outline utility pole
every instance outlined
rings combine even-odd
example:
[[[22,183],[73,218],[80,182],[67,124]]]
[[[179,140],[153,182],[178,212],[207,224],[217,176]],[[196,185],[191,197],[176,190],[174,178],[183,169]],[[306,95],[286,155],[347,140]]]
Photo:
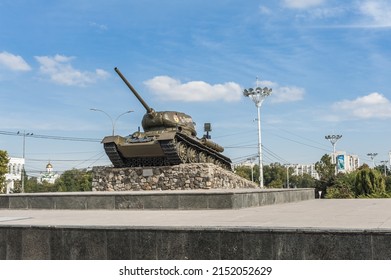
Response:
[[[22,157],[23,155],[23,161],[21,177],[21,192],[24,193],[25,183],[25,146],[26,140],[25,142],[26,136],[31,136],[34,134],[32,133],[26,133],[24,130],[23,133],[22,133],[18,131],[17,134],[23,136],[23,152]]]
[[[245,89],[243,92],[244,96],[249,97],[252,99],[255,104],[257,108],[258,120],[257,118],[258,124],[258,145],[259,167],[259,174],[260,188],[264,188],[263,172],[262,153],[261,131],[261,123],[260,110],[264,99],[272,93],[272,89],[270,87],[270,89],[266,87],[262,88],[258,86],[258,77],[257,80],[257,86],[255,90],[253,88]]]
[[[286,180],[287,184],[286,182],[287,188],[290,188],[289,183],[289,168],[292,166],[289,164],[285,164],[286,168],[286,172],[287,170],[286,175],[287,176]]]
[[[382,165],[383,163],[384,169],[384,176],[387,176],[387,165],[388,161],[386,160],[381,161]]]
[[[254,162],[253,162],[255,159],[255,157],[251,157],[253,158],[247,158],[247,161],[250,161],[251,171],[251,181],[254,182],[254,169],[253,171],[254,167]]]

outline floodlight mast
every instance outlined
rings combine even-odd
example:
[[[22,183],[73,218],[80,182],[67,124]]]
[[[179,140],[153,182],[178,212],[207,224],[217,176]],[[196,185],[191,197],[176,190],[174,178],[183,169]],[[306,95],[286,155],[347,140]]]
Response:
[[[257,120],[258,124],[258,147],[259,169],[259,174],[260,188],[264,188],[263,172],[262,153],[261,131],[261,124],[260,109],[264,100],[267,96],[271,95],[272,91],[271,87],[270,89],[266,87],[262,88],[258,86],[258,76],[257,78],[257,86],[255,90],[252,88],[246,89],[245,88],[243,92],[244,96],[251,98],[255,104],[257,108],[257,112],[258,116]]]
[[[335,155],[336,157],[335,153],[336,155],[336,150],[335,148],[336,144],[341,137],[342,139],[342,135],[328,135],[324,137],[326,138],[324,139],[329,140],[329,142],[332,144],[333,148],[333,155],[332,160],[333,162],[331,163],[335,164],[336,162]]]
[[[379,154],[377,153],[368,153],[367,156],[369,156],[371,158],[372,162],[372,165],[374,169],[375,167],[375,163],[374,158]]]

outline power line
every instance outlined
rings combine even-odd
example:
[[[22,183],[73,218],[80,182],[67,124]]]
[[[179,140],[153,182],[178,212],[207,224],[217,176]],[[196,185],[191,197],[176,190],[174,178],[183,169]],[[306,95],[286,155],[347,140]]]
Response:
[[[262,144],[263,150],[274,158],[281,162],[289,163],[288,161],[279,156],[275,153],[271,151],[271,150],[267,148],[263,145]]]
[[[27,135],[26,133],[25,137],[35,138],[53,140],[72,141],[91,142],[101,142],[101,139],[93,138],[83,138],[77,137],[57,136],[45,135],[35,134],[31,134]],[[0,131],[0,135],[18,136],[22,136],[24,135],[18,132]]]

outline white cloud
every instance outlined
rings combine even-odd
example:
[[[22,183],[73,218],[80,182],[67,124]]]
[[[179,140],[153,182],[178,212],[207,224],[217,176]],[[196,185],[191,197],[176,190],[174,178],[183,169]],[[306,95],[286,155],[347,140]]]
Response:
[[[107,25],[101,24],[95,22],[91,22],[88,24],[92,27],[97,29],[98,30],[103,31],[107,31],[108,29]]]
[[[390,27],[391,25],[391,4],[389,1],[381,0],[366,0],[362,2],[361,2],[359,7],[360,11],[370,22],[369,24],[373,25],[373,27]]]
[[[316,8],[309,10],[308,11],[308,15],[309,15],[311,19],[319,19],[338,18],[343,17],[349,12],[345,7],[341,6],[337,6],[333,7],[324,7]]]
[[[78,70],[73,68],[70,62],[75,58],[59,55],[55,55],[54,57],[46,56],[35,56],[36,60],[40,63],[40,69],[41,73],[49,76],[52,81],[58,84],[74,86],[83,86],[89,84],[95,83],[98,79],[103,79],[109,76],[109,73],[101,69],[96,69],[95,72],[83,71]]]
[[[262,5],[259,7],[259,11],[261,14],[268,15],[272,14],[271,8],[270,10],[268,7]]]
[[[272,93],[270,97],[272,103],[282,103],[293,102],[301,100],[304,98],[305,90],[305,89],[295,86],[281,86],[278,84],[274,82],[268,81],[261,81],[260,84],[261,87],[267,87],[272,88]]]
[[[359,97],[353,100],[345,100],[337,102],[333,105],[333,109],[344,116],[352,117],[362,119],[380,118],[382,119],[387,118],[391,118],[391,102],[385,97],[379,93],[375,92],[362,97]]]
[[[289,8],[302,9],[310,8],[313,7],[318,6],[324,3],[324,0],[283,0],[283,5]]]
[[[214,101],[218,100],[231,101],[236,101],[240,99],[242,95],[242,90],[240,86],[233,82],[228,82],[224,84],[218,84],[212,85],[202,81],[194,81],[183,83],[179,80],[166,76],[158,76],[145,82],[144,82],[147,87],[162,99],[191,102],[196,101]]]
[[[9,53],[4,51],[0,53],[0,64],[13,71],[29,71],[32,69],[31,68],[25,60],[20,56]]]

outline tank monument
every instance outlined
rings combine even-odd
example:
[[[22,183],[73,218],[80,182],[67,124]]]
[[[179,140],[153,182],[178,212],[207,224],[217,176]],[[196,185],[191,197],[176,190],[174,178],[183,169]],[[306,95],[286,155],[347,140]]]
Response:
[[[102,141],[106,154],[112,163],[113,167],[94,167],[93,191],[176,191],[175,196],[180,197],[192,191],[204,190],[200,205],[196,207],[196,203],[189,203],[192,208],[205,208],[209,196],[213,195],[214,200],[219,196],[232,201],[232,196],[216,195],[213,191],[229,190],[246,194],[250,199],[250,205],[272,204],[280,200],[284,201],[283,196],[288,192],[261,192],[262,196],[269,196],[270,198],[261,197],[256,184],[232,173],[231,160],[223,154],[224,148],[220,145],[212,141],[208,135],[198,138],[195,126],[192,117],[184,113],[175,111],[156,111],[150,107],[125,77],[118,68],[114,68],[115,71],[145,109],[146,112],[141,121],[143,131],[139,130],[126,137],[114,135],[104,137]],[[147,203],[137,203],[137,208],[143,208]],[[158,199],[159,203],[152,208],[164,208]],[[287,198],[288,202],[292,197],[291,193]],[[131,203],[127,203],[129,207],[133,207]],[[207,203],[208,207],[214,203]],[[182,204],[181,208],[188,208]]]
[[[141,121],[143,131],[139,130],[126,137],[116,135],[106,136],[102,141],[106,154],[112,163],[113,167],[100,167],[94,168],[93,190],[98,191],[160,190],[226,189],[235,189],[239,188],[254,189],[256,185],[234,174],[231,168],[231,160],[223,154],[224,148],[211,140],[205,135],[201,138],[197,137],[196,129],[192,117],[182,112],[170,111],[156,111],[150,107],[125,77],[118,68],[114,68],[116,72],[144,108],[146,112]]]

